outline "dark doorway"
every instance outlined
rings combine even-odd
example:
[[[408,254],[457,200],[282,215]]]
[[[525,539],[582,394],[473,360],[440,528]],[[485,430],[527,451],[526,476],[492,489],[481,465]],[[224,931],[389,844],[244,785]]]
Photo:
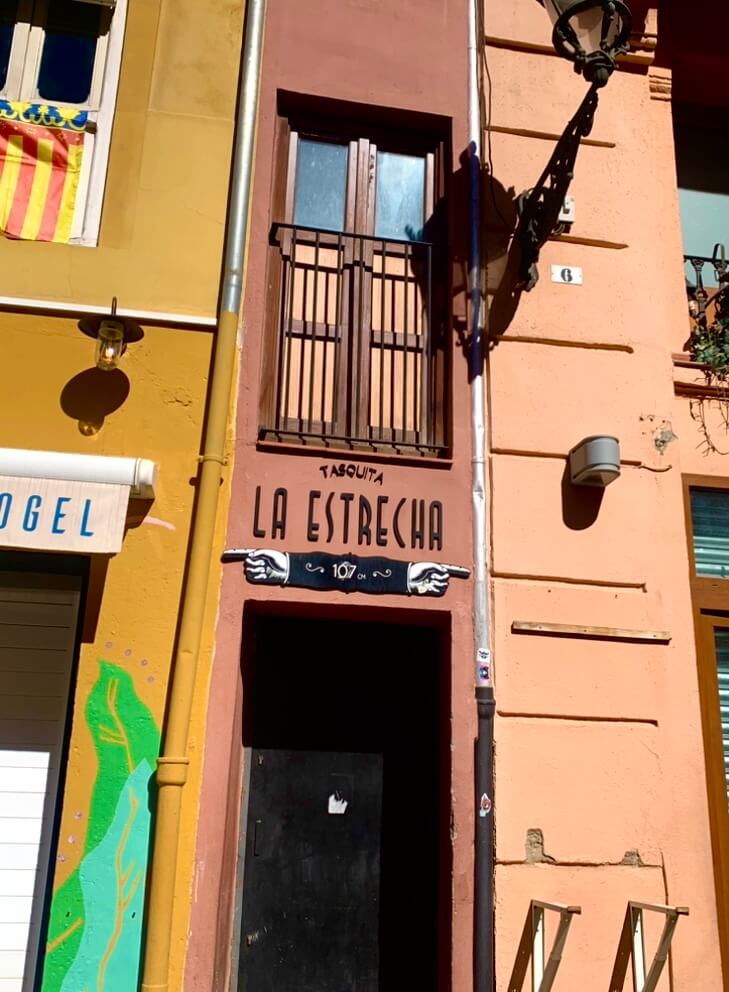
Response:
[[[238,992],[388,992],[405,987],[423,992],[446,989],[437,974],[450,954],[447,913],[439,913],[439,891],[449,885],[447,829],[448,803],[448,751],[443,752],[448,711],[448,665],[441,660],[444,632],[434,627],[276,616],[253,617],[244,662],[244,740],[250,765]]]

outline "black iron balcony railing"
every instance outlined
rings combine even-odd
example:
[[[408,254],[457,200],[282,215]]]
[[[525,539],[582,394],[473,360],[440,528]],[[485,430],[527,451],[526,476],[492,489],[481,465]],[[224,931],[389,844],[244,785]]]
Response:
[[[729,268],[724,245],[716,244],[711,257],[701,256],[684,256],[690,324],[690,333],[687,343],[690,359],[702,366],[708,387],[720,387],[725,391],[729,380]]]
[[[268,407],[259,438],[351,448],[408,450],[425,456],[445,453],[442,370],[435,361],[434,246],[427,242],[396,240],[277,224],[272,228],[271,243],[278,278],[272,281],[276,295],[275,352]]]
[[[729,263],[726,259],[724,245],[716,244],[712,257],[706,256],[683,255],[690,315],[694,318],[704,314],[708,302],[729,286]]]

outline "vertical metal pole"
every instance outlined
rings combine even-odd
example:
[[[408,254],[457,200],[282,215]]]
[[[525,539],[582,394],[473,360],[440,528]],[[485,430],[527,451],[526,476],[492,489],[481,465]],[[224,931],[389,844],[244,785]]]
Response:
[[[469,0],[468,13],[469,269],[470,333],[469,377],[471,383],[472,449],[472,515],[474,568],[473,585],[473,607],[475,686],[478,729],[475,760],[475,845],[474,982],[475,992],[494,992],[494,834],[493,811],[494,779],[493,756],[493,729],[495,705],[493,691],[488,604],[486,482],[486,412],[484,326],[481,284],[480,227],[480,163],[481,129],[478,62],[481,39],[478,28],[480,21],[476,5],[483,0]]]
[[[182,793],[187,777],[190,716],[193,706],[211,560],[215,545],[215,526],[226,447],[241,298],[243,290],[249,229],[249,217],[266,0],[248,0],[247,6],[228,215],[228,227],[222,274],[221,295],[205,430],[197,480],[197,503],[190,535],[183,596],[178,619],[176,648],[168,688],[166,727],[156,775],[158,790],[145,929],[142,992],[167,992],[169,985],[169,964],[172,941],[173,912],[181,818]]]
[[[493,689],[489,686],[476,686],[476,695],[478,722],[478,734],[476,746],[476,784],[475,907],[474,918],[475,922],[474,977],[475,992],[494,992],[494,850],[493,805],[494,780],[493,771],[493,722],[494,706]]]

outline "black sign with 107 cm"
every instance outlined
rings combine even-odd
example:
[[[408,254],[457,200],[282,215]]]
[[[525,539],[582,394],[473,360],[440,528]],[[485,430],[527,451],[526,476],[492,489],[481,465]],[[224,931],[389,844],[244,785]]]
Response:
[[[337,555],[315,552],[292,553],[269,549],[238,548],[226,550],[221,558],[225,562],[241,561],[247,580],[252,583],[314,589],[324,591],[358,592],[372,594],[388,594],[442,596],[446,592],[451,578],[469,578],[469,569],[460,566],[436,562],[405,562],[377,556]]]

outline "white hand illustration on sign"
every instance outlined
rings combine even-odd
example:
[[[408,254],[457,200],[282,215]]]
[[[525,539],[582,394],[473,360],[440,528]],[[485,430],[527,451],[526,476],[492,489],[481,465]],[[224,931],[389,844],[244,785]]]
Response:
[[[283,585],[287,581],[289,572],[289,557],[287,553],[267,549],[259,551],[255,550],[248,553],[243,565],[246,576],[249,582],[278,585]]]
[[[432,562],[417,562],[409,564],[407,578],[407,590],[410,594],[421,595],[434,595],[439,596],[444,594],[448,587],[450,577],[454,575],[460,577],[467,577],[468,570],[455,566]]]

